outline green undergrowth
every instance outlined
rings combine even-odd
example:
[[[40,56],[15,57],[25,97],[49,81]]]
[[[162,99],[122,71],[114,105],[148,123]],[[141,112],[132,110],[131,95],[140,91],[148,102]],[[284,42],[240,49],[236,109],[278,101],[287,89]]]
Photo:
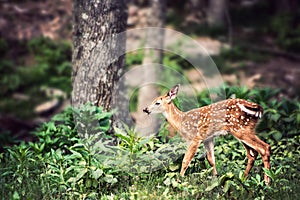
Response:
[[[255,45],[260,46],[264,44],[268,46],[270,45],[266,43],[266,36],[272,38],[272,43],[277,46],[284,51],[298,53],[300,50],[299,46],[300,38],[300,24],[298,20],[300,12],[299,13],[299,8],[275,8],[273,2],[261,1],[256,3],[252,6],[232,6],[230,10],[230,15],[233,27],[238,27],[243,29],[248,30],[248,34],[244,34],[243,40],[245,41],[245,36],[248,41],[249,45]]]
[[[225,87],[227,97],[234,95],[238,98],[244,98],[261,104],[264,108],[264,115],[257,128],[258,136],[271,145],[272,150],[271,163],[271,170],[264,169],[259,156],[248,178],[243,177],[243,172],[247,162],[246,153],[241,144],[231,136],[222,137],[215,140],[215,147],[216,163],[219,175],[218,177],[213,177],[211,168],[205,158],[203,145],[200,145],[198,152],[192,161],[184,177],[179,177],[180,166],[186,146],[178,137],[164,139],[163,133],[168,131],[163,125],[158,137],[138,137],[133,129],[125,125],[121,128],[115,128],[112,135],[107,132],[110,128],[110,120],[113,113],[104,112],[101,108],[87,105],[79,109],[69,108],[62,113],[56,116],[49,122],[45,123],[33,133],[37,137],[37,142],[22,143],[5,149],[0,155],[0,195],[2,199],[144,199],[148,198],[157,199],[298,199],[300,186],[299,167],[298,163],[300,158],[300,106],[298,98],[292,100],[278,97],[279,91],[268,89],[256,89],[251,91],[246,88],[230,87]],[[207,91],[198,95],[200,105],[205,105],[211,103]],[[263,174],[264,170],[272,179],[271,186],[266,186],[263,181]],[[220,89],[214,92],[219,93]]]
[[[42,38],[34,38],[28,41],[12,44],[4,40],[0,40],[0,52],[2,52],[0,62],[0,97],[0,108],[2,112],[12,114],[22,118],[29,118],[34,116],[33,109],[39,104],[55,97],[47,95],[47,90],[52,89],[60,90],[64,95],[60,98],[65,98],[70,94],[71,90],[71,46],[68,42],[60,41],[54,41],[50,39],[41,37]],[[9,57],[11,44],[15,46],[11,47],[17,51],[21,51],[17,58],[13,58]]]

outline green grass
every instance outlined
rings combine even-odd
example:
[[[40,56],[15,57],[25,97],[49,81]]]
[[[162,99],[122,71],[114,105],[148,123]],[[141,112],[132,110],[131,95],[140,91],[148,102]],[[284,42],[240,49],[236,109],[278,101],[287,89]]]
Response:
[[[0,181],[1,185],[0,192],[1,199],[149,199],[291,199],[298,199],[300,186],[299,168],[298,163],[300,159],[300,129],[299,100],[277,99],[278,92],[267,89],[257,89],[249,91],[245,88],[231,87],[226,87],[227,95],[234,93],[240,97],[260,103],[266,111],[258,128],[258,136],[272,146],[271,170],[265,170],[259,156],[247,180],[243,175],[247,160],[245,151],[242,145],[231,136],[216,138],[215,145],[216,165],[219,173],[219,177],[213,177],[211,168],[203,155],[204,149],[201,144],[198,151],[184,177],[178,177],[182,158],[185,151],[185,144],[177,137],[173,138],[167,142],[162,142],[155,137],[145,138],[139,138],[131,128],[115,129],[115,135],[107,135],[106,132],[109,128],[109,120],[112,113],[104,113],[102,109],[87,105],[80,109],[69,108],[35,131],[38,141],[7,147],[0,155]],[[263,174],[264,170],[271,177],[273,183],[267,187],[263,181]],[[208,93],[199,94],[203,105],[209,103]],[[167,131],[162,128],[162,133]]]

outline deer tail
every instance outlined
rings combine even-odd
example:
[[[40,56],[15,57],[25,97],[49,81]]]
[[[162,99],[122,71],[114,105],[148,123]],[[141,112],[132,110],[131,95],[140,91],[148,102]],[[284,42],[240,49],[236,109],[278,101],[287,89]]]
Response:
[[[246,101],[241,101],[237,103],[238,107],[244,112],[247,114],[257,118],[261,118],[263,113],[263,108],[258,104]]]

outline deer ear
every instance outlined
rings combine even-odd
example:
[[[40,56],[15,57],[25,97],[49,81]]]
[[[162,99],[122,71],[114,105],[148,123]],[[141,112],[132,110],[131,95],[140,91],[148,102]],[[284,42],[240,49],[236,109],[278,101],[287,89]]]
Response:
[[[179,84],[175,85],[168,93],[167,96],[170,97],[171,100],[175,99],[177,95],[179,88]]]

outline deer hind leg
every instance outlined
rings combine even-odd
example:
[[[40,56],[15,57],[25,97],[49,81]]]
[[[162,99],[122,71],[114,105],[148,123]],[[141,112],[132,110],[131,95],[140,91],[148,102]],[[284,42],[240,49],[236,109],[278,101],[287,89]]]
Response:
[[[205,141],[204,140],[204,145],[206,149],[206,156],[208,161],[210,165],[213,169],[213,175],[216,176],[217,174],[217,172],[215,164],[214,148],[213,138],[209,139]]]
[[[197,151],[199,144],[203,141],[196,136],[191,142],[188,147],[187,151],[184,156],[182,163],[182,165],[180,173],[181,176],[185,176],[184,175],[192,159]]]
[[[244,174],[245,176],[246,177],[247,177],[254,164],[255,161],[258,155],[258,152],[246,144],[244,143],[242,143],[245,148],[247,153],[248,161],[246,169]]]
[[[269,169],[270,169],[270,159],[271,149],[270,145],[269,145],[258,138],[254,133],[254,131],[253,131],[244,132],[244,133],[237,136],[235,135],[236,137],[249,147],[256,151],[261,155],[264,166],[264,168]],[[270,179],[265,173],[264,175],[264,180],[267,185],[270,183]],[[249,149],[250,156],[251,156],[250,160],[250,164],[255,161],[251,161],[252,157],[250,153],[254,153],[255,156],[254,150],[253,152],[251,152],[251,149]],[[247,166],[246,172],[251,165]],[[248,174],[250,170],[251,169],[249,169]],[[249,160],[248,162],[249,165]],[[249,155],[248,158],[249,159]]]

